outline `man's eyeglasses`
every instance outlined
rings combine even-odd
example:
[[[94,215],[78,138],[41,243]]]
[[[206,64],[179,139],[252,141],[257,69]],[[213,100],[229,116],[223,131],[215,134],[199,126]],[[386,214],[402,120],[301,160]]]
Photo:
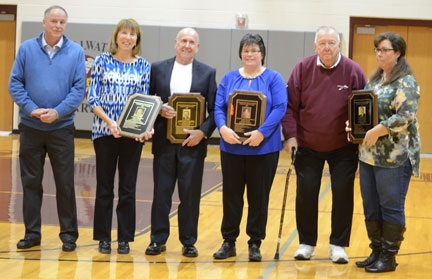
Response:
[[[390,51],[392,51],[395,49],[388,49],[382,48],[384,49],[374,48],[374,53],[377,54],[385,54]]]
[[[319,42],[317,43],[317,47],[320,49],[324,49],[328,46],[330,48],[335,48],[338,44],[339,43],[335,41],[332,41],[328,42]]]

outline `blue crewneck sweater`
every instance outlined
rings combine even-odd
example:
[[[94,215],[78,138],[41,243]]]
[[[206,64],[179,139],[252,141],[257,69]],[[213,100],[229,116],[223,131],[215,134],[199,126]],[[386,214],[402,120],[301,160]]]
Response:
[[[21,119],[21,123],[32,128],[45,131],[55,130],[73,124],[74,111],[81,103],[84,97],[86,82],[85,56],[82,47],[76,43],[63,36],[64,41],[62,46],[56,54],[51,59],[43,47],[42,40],[43,32],[38,37],[27,40],[21,44],[12,69],[9,82],[9,91],[11,96],[20,109],[19,115]],[[59,118],[54,122],[49,124],[41,122],[39,119],[31,116],[31,112],[38,108],[53,108],[58,112]]]

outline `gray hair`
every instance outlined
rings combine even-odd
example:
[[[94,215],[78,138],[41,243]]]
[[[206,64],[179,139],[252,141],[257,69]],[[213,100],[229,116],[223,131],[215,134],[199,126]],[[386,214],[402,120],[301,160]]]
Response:
[[[340,36],[336,29],[334,27],[328,26],[320,26],[316,31],[315,38],[314,42],[316,43],[317,42],[317,38],[319,33],[334,33],[336,34],[337,42],[340,42]]]
[[[65,13],[66,17],[67,20],[68,18],[68,14],[66,10],[62,7],[58,5],[55,5],[51,6],[45,10],[44,14],[44,18],[47,18],[52,10],[56,9],[60,9],[61,10]]]

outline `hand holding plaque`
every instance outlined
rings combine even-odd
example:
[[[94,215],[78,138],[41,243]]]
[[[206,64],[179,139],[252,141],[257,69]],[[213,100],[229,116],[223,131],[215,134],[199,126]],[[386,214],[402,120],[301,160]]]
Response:
[[[194,129],[199,128],[204,120],[205,112],[205,100],[203,96],[199,93],[173,93],[168,100],[168,104],[176,110],[177,114],[173,119],[168,119],[167,124],[167,139],[172,143],[181,143],[187,138],[188,134],[184,132],[184,129]]]
[[[372,90],[353,90],[351,95],[348,101],[349,123],[351,129],[350,136],[352,143],[360,143],[362,142],[367,131],[373,128],[378,122],[378,110],[377,97]]]
[[[144,133],[152,130],[154,123],[162,105],[162,102],[159,96],[147,95],[140,93],[135,93],[129,97],[123,110],[118,121],[118,127],[120,135],[132,138],[144,138]]]
[[[262,124],[264,122],[266,109],[266,96],[259,91],[241,90],[236,90],[230,94],[227,112],[227,126],[239,135],[241,140],[245,140],[247,137],[243,134],[258,129]]]

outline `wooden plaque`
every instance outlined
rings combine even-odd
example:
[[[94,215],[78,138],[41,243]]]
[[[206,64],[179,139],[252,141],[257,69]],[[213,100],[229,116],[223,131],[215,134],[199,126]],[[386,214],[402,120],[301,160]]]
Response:
[[[227,126],[236,132],[240,136],[241,140],[245,140],[247,138],[244,133],[258,129],[262,124],[264,122],[266,110],[266,96],[261,93],[263,92],[244,90],[236,90],[230,94],[227,112]]]
[[[117,122],[120,135],[127,137],[134,138],[144,138],[144,132],[149,131],[152,129],[157,116],[158,116],[162,103],[161,98],[158,96],[148,95],[140,93],[135,93],[129,97],[123,110],[120,117]]]
[[[360,143],[362,142],[367,131],[373,128],[378,122],[378,102],[377,97],[372,90],[353,90],[353,91],[348,100],[349,124],[352,130],[350,134],[351,141],[354,143]]]
[[[168,104],[174,108],[177,114],[174,118],[168,119],[167,124],[167,139],[172,143],[181,143],[187,138],[188,134],[184,132],[184,129],[194,129],[199,128],[204,120],[205,116],[205,98],[199,93],[173,93],[168,100]]]

